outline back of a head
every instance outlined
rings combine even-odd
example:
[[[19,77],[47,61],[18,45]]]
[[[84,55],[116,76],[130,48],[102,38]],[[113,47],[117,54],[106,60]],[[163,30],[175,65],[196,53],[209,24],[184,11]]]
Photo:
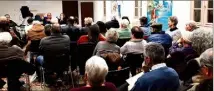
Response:
[[[33,18],[28,18],[27,23],[28,21],[28,23],[30,26],[33,22]]]
[[[28,17],[32,17],[33,15],[30,11],[28,6],[22,6],[20,10],[22,14],[23,19],[24,18]]]
[[[87,76],[89,83],[92,87],[101,86],[101,85],[105,80],[105,78],[108,72],[108,67],[104,59],[98,56],[93,56],[89,59],[88,59],[85,65],[85,72],[87,75]]]
[[[199,58],[199,59],[201,66],[205,66],[211,69],[213,69],[213,48],[210,48],[208,49],[201,54]]]
[[[143,25],[147,25],[148,23],[148,21],[147,17],[144,16],[139,19],[142,26]]]
[[[131,30],[132,35],[137,39],[142,39],[144,35],[144,33],[141,29],[140,27],[136,26],[134,26]]]
[[[125,19],[129,21],[129,25],[130,23],[130,21],[128,17],[127,16],[123,16],[122,19],[122,20]]]
[[[68,18],[67,21],[67,23],[73,26],[74,24],[74,18]]]
[[[199,55],[207,49],[213,47],[213,32],[210,28],[210,30],[206,28],[198,28],[192,32],[192,34],[189,39],[192,43],[192,46],[193,48],[198,54]]]
[[[114,43],[116,43],[119,37],[119,35],[116,28],[112,28],[108,30],[105,35],[106,36],[106,40],[109,42]]]
[[[96,24],[89,26],[89,33],[88,31],[89,42],[92,42],[97,43],[99,40],[99,35],[100,33],[99,26]]]
[[[6,17],[5,16],[1,16],[0,19],[0,32],[5,32],[5,31],[9,32],[9,24]]]
[[[106,33],[107,31],[106,27],[104,22],[100,21],[99,20],[96,24],[98,25],[101,33]]]
[[[50,24],[46,24],[44,28],[45,28],[45,32],[46,36],[50,36],[51,35],[51,31],[52,27]]]
[[[148,42],[150,43],[146,44],[145,48],[144,57],[149,57],[154,65],[155,64],[156,64],[164,62],[165,58],[165,53],[164,48],[161,44],[152,42]]]
[[[152,32],[158,32],[162,31],[162,24],[156,23],[155,23],[151,25],[152,29]]]
[[[87,26],[88,26],[92,25],[93,21],[94,20],[90,17],[86,17],[84,20],[84,24]]]
[[[53,24],[52,26],[51,33],[55,33],[53,34],[60,33],[61,32],[61,28],[59,24]]]
[[[129,21],[127,19],[123,19],[121,22],[121,26],[124,28],[127,28],[129,24]]]

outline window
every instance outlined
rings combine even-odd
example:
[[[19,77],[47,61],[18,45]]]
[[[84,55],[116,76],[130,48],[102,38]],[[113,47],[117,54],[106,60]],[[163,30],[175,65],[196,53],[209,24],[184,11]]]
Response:
[[[140,18],[142,15],[142,1],[140,0],[135,0],[135,18]]]
[[[191,19],[197,22],[199,26],[205,26],[212,27],[213,21],[213,1],[211,0],[193,0],[191,4],[192,8],[191,17],[192,15]]]

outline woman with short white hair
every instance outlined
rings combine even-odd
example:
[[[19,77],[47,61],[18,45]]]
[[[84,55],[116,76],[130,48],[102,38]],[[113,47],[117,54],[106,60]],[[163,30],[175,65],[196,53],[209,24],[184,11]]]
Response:
[[[104,59],[98,56],[93,56],[89,59],[88,59],[85,65],[85,77],[87,81],[86,84],[86,86],[78,88],[71,89],[71,91],[117,91],[117,90],[114,84],[107,82],[105,82],[105,78],[108,73],[108,67]]]
[[[119,35],[119,39],[124,39],[131,38],[131,32],[129,28],[128,29],[129,23],[130,22],[126,19],[123,19],[121,22],[121,27],[119,31],[118,30]]]

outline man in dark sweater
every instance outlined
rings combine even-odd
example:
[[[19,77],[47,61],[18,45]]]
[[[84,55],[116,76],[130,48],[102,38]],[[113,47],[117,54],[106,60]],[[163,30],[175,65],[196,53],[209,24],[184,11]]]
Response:
[[[177,91],[180,85],[179,84],[179,79],[178,75],[174,69],[167,67],[165,63],[162,62],[165,60],[165,54],[164,49],[161,45],[156,43],[150,42],[145,47],[145,51],[144,55],[145,59],[145,64],[150,70],[150,71],[145,73],[139,78],[138,79],[133,88],[132,91]]]

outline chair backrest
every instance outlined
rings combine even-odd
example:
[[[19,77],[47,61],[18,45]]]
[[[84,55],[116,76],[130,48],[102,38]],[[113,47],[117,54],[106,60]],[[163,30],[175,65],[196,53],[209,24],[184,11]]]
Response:
[[[31,40],[30,49],[31,52],[39,52],[39,48],[40,42],[42,40]]]
[[[126,54],[125,61],[128,65],[130,65],[138,67],[142,67],[142,64],[144,60],[144,58],[143,54],[138,54],[128,53],[130,54]]]
[[[116,44],[121,47],[128,41],[131,39],[129,38],[125,39],[118,39]]]
[[[129,67],[125,67],[127,68],[124,68],[120,70],[115,70],[109,71],[106,77],[106,81],[109,82],[111,82],[115,84],[117,88],[119,86],[120,86],[126,82],[126,79],[130,78],[129,77]]]

